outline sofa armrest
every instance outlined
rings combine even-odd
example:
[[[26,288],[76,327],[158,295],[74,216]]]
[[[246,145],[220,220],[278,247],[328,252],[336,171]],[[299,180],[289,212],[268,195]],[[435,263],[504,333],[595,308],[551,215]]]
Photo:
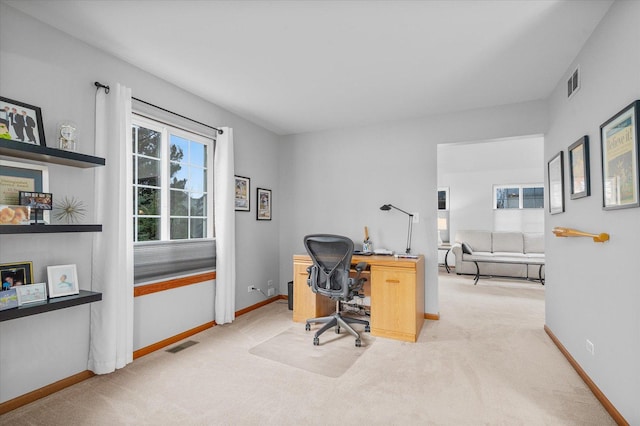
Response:
[[[457,242],[451,246],[451,252],[454,254],[455,258],[455,266],[457,270],[460,270],[460,267],[463,255],[461,243]]]

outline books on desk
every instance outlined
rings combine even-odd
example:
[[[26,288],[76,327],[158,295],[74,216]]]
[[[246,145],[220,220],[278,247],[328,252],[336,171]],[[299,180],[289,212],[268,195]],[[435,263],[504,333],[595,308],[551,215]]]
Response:
[[[398,254],[400,253],[394,255],[396,256],[394,257],[399,258],[417,259],[420,257],[418,255],[406,254]]]

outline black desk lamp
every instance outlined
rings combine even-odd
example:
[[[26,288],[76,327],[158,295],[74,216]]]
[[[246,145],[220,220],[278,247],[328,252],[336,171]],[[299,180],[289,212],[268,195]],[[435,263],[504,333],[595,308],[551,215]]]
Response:
[[[392,208],[402,212],[408,215],[409,217],[409,221],[407,241],[406,254],[409,254],[411,250],[411,236],[412,232],[413,214],[405,211],[391,204],[386,204],[380,207],[380,209],[384,211],[388,211]]]

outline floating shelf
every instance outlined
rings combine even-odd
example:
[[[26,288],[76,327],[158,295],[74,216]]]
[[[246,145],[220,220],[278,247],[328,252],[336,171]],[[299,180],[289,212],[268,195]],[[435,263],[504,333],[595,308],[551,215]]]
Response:
[[[75,295],[59,297],[40,302],[31,303],[15,308],[8,309],[0,312],[0,322],[6,321],[14,319],[38,314],[66,308],[90,303],[102,300],[102,293],[80,290],[79,294]]]
[[[104,158],[68,151],[32,144],[0,139],[0,155],[4,155],[13,157],[45,162],[81,168],[89,168],[103,166],[107,163]]]
[[[102,225],[92,224],[68,224],[70,225],[60,224],[49,225],[41,224],[34,224],[30,225],[0,225],[0,234],[17,234],[40,233],[58,233],[81,232],[102,232]]]

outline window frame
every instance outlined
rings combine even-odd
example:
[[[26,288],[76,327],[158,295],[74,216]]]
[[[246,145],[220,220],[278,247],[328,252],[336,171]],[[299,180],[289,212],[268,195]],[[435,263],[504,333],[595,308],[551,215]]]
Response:
[[[529,210],[544,209],[544,198],[545,192],[543,183],[534,183],[530,184],[493,184],[493,210],[505,211],[522,210]],[[498,189],[518,189],[518,196],[519,200],[518,207],[508,208],[500,208],[497,206],[498,202],[498,198],[497,193]],[[524,207],[524,190],[529,188],[541,188],[543,191],[542,197],[543,205],[540,207]]]
[[[179,241],[198,241],[215,239],[214,226],[214,159],[215,139],[207,137],[198,133],[189,131],[163,121],[133,112],[131,132],[136,125],[159,132],[161,136],[160,151],[160,166],[161,170],[160,183],[160,215],[149,215],[149,217],[160,217],[160,239],[153,240],[138,241],[138,220],[140,216],[137,212],[138,191],[139,186],[137,178],[137,160],[140,155],[137,151],[137,146],[132,146],[132,154],[134,158],[133,182],[129,183],[133,186],[134,198],[134,210],[131,214],[134,222],[134,245],[163,242],[167,243]],[[192,142],[201,143],[207,147],[206,164],[206,189],[205,193],[207,197],[206,205],[207,213],[204,217],[206,218],[206,236],[201,238],[191,238],[189,231],[189,238],[171,239],[170,230],[171,209],[170,200],[171,187],[170,180],[170,157],[171,134]],[[142,156],[142,158],[154,158],[152,157]],[[132,143],[137,143],[134,139]]]

